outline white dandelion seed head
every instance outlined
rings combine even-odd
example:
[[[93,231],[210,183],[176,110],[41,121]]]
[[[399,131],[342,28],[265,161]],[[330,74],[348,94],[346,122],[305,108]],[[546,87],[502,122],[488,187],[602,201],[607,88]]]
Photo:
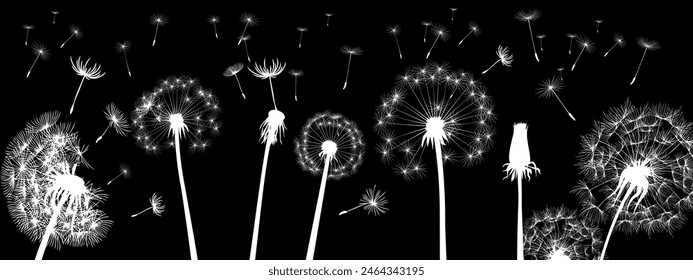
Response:
[[[656,41],[648,39],[643,37],[639,37],[637,40],[637,44],[643,48],[647,49],[648,50],[656,50],[660,48],[660,44]]]
[[[520,21],[524,21],[526,22],[537,19],[541,16],[541,14],[538,10],[534,9],[530,10],[526,10],[520,11],[515,14],[514,18]]]
[[[344,54],[345,54],[357,56],[362,54],[363,53],[363,49],[359,47],[352,47],[345,45],[339,50]]]
[[[150,17],[150,23],[154,25],[158,25],[162,26],[168,23],[168,19],[165,15],[161,14],[155,14]]]
[[[43,44],[35,42],[35,43],[32,44],[32,51],[34,54],[35,55],[43,59],[43,60],[47,60],[50,56],[51,55],[50,52]]]
[[[116,51],[120,53],[125,52],[129,50],[131,46],[131,42],[127,40],[126,40],[122,42],[118,42],[116,45]]]
[[[284,71],[285,67],[286,67],[286,63],[282,63],[277,59],[271,60],[272,64],[269,68],[266,64],[266,59],[263,59],[263,64],[264,65],[260,66],[255,62],[255,72],[253,69],[249,69],[253,75],[261,79],[274,78]]]
[[[109,120],[109,126],[113,128],[119,135],[124,136],[126,132],[130,132],[130,125],[127,121],[122,111],[115,106],[115,103],[112,102],[108,105],[105,112],[104,110],[104,114],[107,120]]]
[[[513,60],[513,55],[509,53],[509,51],[507,47],[503,47],[499,45],[498,50],[497,48],[496,54],[499,58],[501,61],[502,65],[509,67],[510,67]]]
[[[536,94],[538,94],[540,98],[550,98],[554,96],[565,87],[563,80],[558,77],[553,77],[544,80],[541,82]],[[562,72],[562,69],[558,70]]]
[[[70,61],[73,69],[78,76],[82,76],[88,80],[98,79],[104,76],[105,72],[101,73],[101,65],[95,63],[93,67],[88,67],[89,62],[90,58],[83,62],[81,61],[81,57],[78,57],[76,61],[73,61],[71,56]]]
[[[536,212],[529,218],[525,219],[523,228],[524,240],[524,253],[525,259],[538,260],[599,260],[603,244],[602,237],[602,233],[599,227],[579,218],[576,213],[562,206],[557,208],[549,207],[542,211]]]
[[[154,193],[150,199],[149,200],[153,213],[160,217],[165,210],[165,204],[163,204],[161,197]]]
[[[268,112],[268,117],[263,122],[261,126],[261,143],[266,143],[268,142],[274,145],[278,139],[281,143],[281,138],[285,130],[285,126],[284,122],[285,116],[281,111],[277,110],[272,110]]]
[[[586,37],[582,36],[578,36],[578,38],[576,41],[576,42],[580,48],[584,49],[586,52],[591,53],[594,49],[594,45],[590,39]]]

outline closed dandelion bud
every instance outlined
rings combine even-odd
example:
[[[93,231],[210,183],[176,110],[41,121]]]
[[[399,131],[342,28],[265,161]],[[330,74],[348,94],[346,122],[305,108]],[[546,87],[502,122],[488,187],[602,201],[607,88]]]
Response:
[[[533,170],[540,171],[530,159],[530,154],[527,137],[527,124],[523,123],[518,123],[514,125],[514,131],[509,153],[509,163],[505,164],[506,168],[505,171],[507,174],[506,179],[509,175],[512,182],[517,175],[519,181],[520,180],[531,175]]]

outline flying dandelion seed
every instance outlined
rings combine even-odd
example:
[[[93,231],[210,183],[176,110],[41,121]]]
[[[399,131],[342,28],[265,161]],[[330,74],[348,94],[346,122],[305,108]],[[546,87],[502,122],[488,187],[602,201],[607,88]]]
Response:
[[[624,38],[621,34],[617,33],[615,34],[614,35],[614,44],[604,55],[605,58],[616,46],[619,46],[621,48],[625,47],[626,43],[625,39]]]
[[[155,192],[149,200],[151,206],[135,214],[131,215],[131,217],[135,217],[151,209],[154,214],[160,217],[161,215],[165,210],[165,206],[162,201],[160,196],[157,196]]]
[[[560,78],[555,77],[548,79],[541,82],[537,93],[540,98],[544,98],[548,99],[554,97],[558,100],[570,118],[575,121],[574,117],[568,110],[560,98],[557,93],[564,88],[564,84]]]
[[[108,105],[104,114],[106,118],[109,122],[109,124],[102,134],[99,136],[95,142],[98,143],[103,137],[107,131],[112,127],[119,135],[124,136],[126,132],[130,132],[130,126],[127,122],[122,111],[117,108],[113,102]]]
[[[68,41],[74,37],[75,39],[79,39],[82,37],[82,33],[79,27],[75,25],[71,25],[70,28],[71,32],[69,37],[61,44],[60,48],[64,48],[63,47]]]
[[[106,185],[110,185],[112,182],[121,177],[122,177],[125,179],[129,178],[131,175],[132,174],[128,166],[124,164],[121,164],[119,168],[120,168],[120,171],[118,175],[117,175],[109,181],[108,181]]]
[[[52,24],[55,24],[57,15],[59,14],[59,11],[52,11],[51,14],[52,12],[53,16]]]
[[[240,81],[237,75],[244,67],[244,64],[239,62],[232,65],[227,68],[223,74],[226,77],[231,77],[231,76],[235,77],[237,82],[238,86],[243,98],[246,99],[245,93],[244,95],[240,82]]]
[[[484,74],[490,70],[492,68],[499,62],[501,62],[503,66],[511,67],[511,64],[513,60],[513,55],[509,53],[508,49],[499,45],[498,50],[497,48],[496,55],[500,58],[495,62],[488,68],[481,73]]]
[[[43,44],[39,43],[33,43],[32,46],[32,51],[36,57],[27,73],[27,74],[26,78],[28,78],[35,65],[39,58],[46,60],[50,57],[50,52]]]
[[[522,11],[518,12],[515,16],[515,20],[516,19],[522,22],[527,22],[528,24],[530,34],[530,38],[531,40],[534,53],[535,59],[539,62],[538,54],[537,54],[534,41],[534,36],[532,35],[531,22],[531,21],[539,18],[541,14],[538,10],[525,10],[527,11]]]
[[[537,37],[535,38],[539,39],[540,43],[540,51],[544,52],[543,51],[543,38],[547,37],[546,36],[545,34],[540,34],[535,36]]]
[[[256,77],[263,79],[268,79],[269,81],[272,97],[273,103],[276,110],[278,110],[276,104],[275,97],[273,89],[272,80],[274,78],[283,72],[286,66],[286,62],[282,64],[278,59],[272,59],[272,65],[269,67],[266,66],[266,60],[263,59],[263,65],[259,66],[256,62],[255,64],[255,72],[252,68],[248,70]]]
[[[84,246],[93,247],[103,239],[112,223],[104,212],[95,208],[108,197],[98,188],[93,188],[92,184],[77,175],[77,168],[81,166],[91,168],[84,158],[87,147],[81,146],[79,136],[73,131],[74,123],[58,123],[60,112],[54,111],[45,113],[29,122],[24,130],[17,134],[7,147],[0,175],[4,193],[7,198],[9,213],[19,230],[28,236],[31,241],[40,243],[35,260],[42,260],[47,245],[59,250],[62,244],[77,247]]]
[[[577,35],[569,33],[566,35],[569,39],[569,52],[568,52],[570,56],[572,53],[572,49],[573,41],[577,36]]]
[[[587,53],[592,53],[594,46],[589,38],[585,37],[578,37],[577,44],[580,46],[581,50],[572,67],[571,66],[571,71],[573,71],[578,61],[583,53],[583,52],[587,51]]]
[[[596,26],[596,31],[597,35],[599,33],[600,25],[603,21],[599,19],[597,19],[595,20]]]
[[[23,27],[26,31],[25,40],[25,46],[28,46],[28,39],[30,30],[34,29],[34,26],[32,25],[23,25]]]
[[[326,112],[318,114],[307,122],[300,135],[296,140],[296,151],[299,163],[303,169],[315,175],[322,173],[321,183],[309,243],[306,260],[313,260],[327,179],[341,179],[355,173],[360,166],[365,152],[365,146],[362,135],[355,123],[338,114]]]
[[[648,50],[652,50],[653,51],[659,49],[660,47],[659,43],[655,41],[646,39],[642,37],[641,37],[637,39],[637,41],[638,45],[645,49],[642,56],[640,62],[633,79],[632,80],[630,84],[631,85],[634,83],[637,77],[643,61],[646,54]]]
[[[341,52],[344,54],[348,54],[349,56],[348,63],[345,80],[343,87],[343,90],[347,89],[346,88],[349,76],[351,62],[352,56],[358,56],[362,54],[363,53],[363,49],[359,47],[352,47],[345,45],[341,48]]]
[[[388,204],[388,200],[385,196],[386,192],[379,190],[375,191],[375,185],[373,188],[367,189],[365,194],[362,195],[359,205],[348,210],[342,211],[339,214],[339,216],[346,214],[354,210],[359,208],[363,208],[368,214],[372,214],[376,216],[383,214],[390,209],[384,205]]]
[[[426,59],[428,59],[434,47],[439,39],[443,41],[446,41],[449,37],[449,33],[444,26],[440,25],[433,25],[431,29],[435,33],[436,37],[433,43],[426,56]]]
[[[222,124],[219,120],[220,109],[218,99],[209,91],[202,88],[194,79],[181,77],[170,77],[162,82],[155,90],[142,96],[137,102],[135,106],[133,125],[135,127],[136,143],[150,153],[155,154],[166,148],[175,148],[179,181],[181,189],[191,259],[197,260],[197,252],[196,248],[182,167],[182,162],[180,149],[182,141],[189,141],[191,147],[195,147],[195,151],[203,151],[208,145],[207,135],[217,135]]]
[[[595,260],[599,259],[601,249],[603,244],[601,231],[598,227],[578,218],[575,211],[569,210],[562,206],[556,208],[548,207],[544,210],[539,212],[535,212],[532,216],[524,221],[524,255],[525,259],[534,260]]]
[[[387,28],[388,33],[394,37],[396,42],[397,47],[400,59],[402,59],[402,54],[398,38],[398,36],[396,36],[400,33],[400,29],[401,30],[399,25],[395,25]]]
[[[259,22],[255,15],[248,13],[242,13],[240,17],[241,24],[242,23],[244,23],[244,28],[241,35],[239,36],[239,40],[237,45],[240,45],[243,40],[244,37],[248,26],[254,26],[258,24]]]
[[[297,101],[297,83],[298,77],[302,76],[304,74],[303,71],[299,70],[292,69],[291,71],[290,69],[290,73],[293,77],[294,75],[295,87],[294,85],[295,97],[295,101]]]
[[[168,18],[165,16],[161,14],[155,14],[150,17],[150,23],[156,26],[155,31],[154,38],[152,43],[152,47],[155,46],[158,34],[158,30],[160,26],[165,26],[168,22]]]
[[[452,160],[457,150],[463,153],[462,161],[468,165],[478,162],[492,144],[491,139],[493,132],[491,125],[495,118],[491,97],[485,94],[483,85],[472,78],[471,74],[461,71],[451,72],[447,64],[428,63],[423,67],[410,69],[399,80],[392,91],[382,98],[382,102],[376,111],[376,129],[383,143],[378,147],[384,161],[389,162],[401,157],[405,162],[395,166],[395,172],[407,179],[417,176],[423,177],[425,170],[421,164],[424,152],[430,145],[434,148],[436,157],[439,193],[440,213],[440,260],[446,259],[446,243],[445,192],[443,162]]]
[[[89,62],[90,58],[83,63],[82,62],[80,57],[74,62],[70,56],[70,61],[73,69],[77,75],[82,77],[80,84],[76,93],[70,110],[70,114],[72,114],[78,95],[81,89],[83,83],[85,79],[90,80],[98,79],[104,76],[105,72],[101,73],[101,66],[95,63],[93,67],[89,67],[87,66]]]
[[[302,42],[303,33],[309,30],[307,27],[297,27],[297,31],[301,32],[300,33],[299,37],[298,48],[301,48]]]
[[[265,121],[264,120],[260,127],[261,133],[260,143],[265,144],[265,149],[261,174],[257,205],[256,208],[251,247],[250,260],[256,260],[258,237],[262,206],[267,165],[269,156],[270,147],[278,141],[280,142],[286,128],[284,122],[285,116],[281,111],[275,110],[268,111],[268,116]]]
[[[523,123],[516,123],[514,126],[514,130],[509,153],[509,162],[503,165],[506,176],[504,179],[510,178],[511,181],[517,179],[518,189],[518,207],[517,212],[518,216],[517,225],[517,260],[524,260],[523,237],[522,198],[522,179],[530,179],[534,172],[539,175],[540,170],[530,158],[530,152],[527,137],[527,124]]]
[[[562,72],[564,69],[564,67],[560,67],[558,68],[557,69],[557,70],[559,73],[560,80],[563,81],[563,79],[564,81]]]
[[[582,136],[578,165],[584,178],[571,192],[577,196],[581,203],[582,209],[581,214],[599,223],[605,223],[612,220],[601,254],[603,260],[613,230],[625,232],[629,234],[644,231],[649,235],[657,232],[666,231],[670,233],[684,225],[685,219],[683,211],[693,209],[693,188],[689,183],[693,178],[693,172],[689,167],[693,159],[693,129],[691,123],[685,120],[680,109],[672,109],[665,105],[647,105],[637,108],[628,101],[624,105],[607,111],[603,121],[595,123],[592,133]]]
[[[214,29],[215,38],[218,39],[217,24],[220,20],[219,17],[215,16],[211,16],[208,18],[208,22],[212,24]]]
[[[450,8],[451,12],[451,21],[454,21],[455,10],[456,12],[458,9],[454,7],[452,7]]]
[[[481,32],[481,30],[479,26],[475,22],[471,22],[471,20],[468,25],[469,30],[470,30],[461,40],[458,44],[459,45],[461,45],[465,39],[469,36],[473,34],[476,36],[478,36]]]
[[[426,43],[427,31],[430,25],[431,27],[432,23],[430,22],[422,21],[421,23],[424,27],[424,33],[423,42]]]
[[[251,37],[250,35],[246,35],[238,38],[242,41],[243,41],[245,49],[248,62],[252,62],[251,61],[249,54],[248,48],[247,41],[251,39]]]
[[[330,13],[325,13],[326,19],[326,26],[329,27],[330,19],[330,17],[334,14]]]
[[[127,51],[130,49],[131,45],[130,41],[126,40],[125,41],[117,43],[116,46],[116,51],[119,53],[123,53],[124,58],[128,74],[131,78],[131,73],[128,60],[127,57]]]

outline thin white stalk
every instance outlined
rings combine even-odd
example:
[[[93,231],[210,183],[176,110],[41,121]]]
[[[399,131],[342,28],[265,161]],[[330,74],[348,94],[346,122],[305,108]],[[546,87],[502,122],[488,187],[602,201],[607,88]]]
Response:
[[[531,25],[531,21],[529,20],[528,19],[528,23],[530,34],[530,36],[532,44],[535,57],[535,58],[539,63],[539,59],[536,50],[534,41],[534,37],[532,33]]]
[[[57,223],[57,219],[61,210],[63,206],[67,200],[68,195],[64,194],[60,196],[62,197],[58,203],[53,209],[50,221],[44,232],[44,234],[35,258],[35,260],[42,260],[44,255],[47,244],[51,234],[52,234]]]
[[[600,260],[604,260],[605,254],[612,232],[620,214],[626,201],[630,195],[633,189],[634,188],[628,188],[628,189],[618,208],[613,220],[611,224],[601,252]]]
[[[524,256],[523,247],[524,243],[523,236],[523,229],[522,206],[522,182],[521,177],[519,172],[517,176],[518,186],[518,204],[517,215],[518,213],[517,220],[517,260],[524,260]]]
[[[482,72],[482,74],[484,74],[490,70],[492,68],[499,62],[502,60],[500,59],[498,60],[492,64],[489,68]]]
[[[307,254],[306,260],[313,260],[318,232],[319,225],[320,221],[321,213],[325,190],[327,177],[329,172],[329,164],[332,158],[330,156],[326,156],[325,160],[325,164],[320,187],[316,209],[312,226],[311,232]]]
[[[302,38],[303,34],[303,30],[302,32],[301,30],[299,38],[298,48],[301,48]]]
[[[635,81],[636,79],[638,74],[643,61],[647,50],[647,48],[646,48],[642,56],[638,67],[636,71],[635,75],[632,80],[630,84],[631,86]]]
[[[443,163],[442,150],[440,141],[435,141],[435,147],[437,163],[438,174],[439,196],[439,206],[440,210],[439,219],[439,232],[440,256],[440,260],[447,260],[447,254],[446,231],[446,217],[445,194],[445,187],[444,176]]]
[[[109,185],[115,180],[125,174],[125,172],[122,172],[120,173],[115,177],[106,184]]]
[[[295,93],[295,101],[297,101],[297,82],[298,76],[294,76],[295,78],[295,85],[294,89]]]
[[[250,260],[255,260],[256,258],[258,237],[259,233],[259,228],[262,206],[263,197],[267,166],[269,153],[272,141],[267,140],[266,143],[263,161],[261,174],[260,183],[258,194],[258,198],[256,207],[254,224],[251,245]]]
[[[82,80],[81,81],[75,96],[73,100],[73,102],[70,111],[70,113],[71,115],[74,109],[75,103],[82,86],[84,79],[85,81],[86,76],[83,76]]]
[[[605,58],[613,48],[614,49],[619,43],[620,42],[616,42],[604,55]]]
[[[242,33],[240,37],[239,38],[238,44],[236,45],[240,45],[243,37],[245,36],[245,33],[249,23],[251,22],[247,21]]]
[[[191,219],[188,201],[185,185],[182,167],[181,155],[180,150],[180,131],[174,132],[176,153],[177,164],[178,170],[178,174],[181,190],[184,209],[187,231],[188,241],[190,250],[191,260],[198,260],[194,234]]]
[[[276,105],[273,89],[272,82],[272,78],[270,77],[268,78],[271,90],[273,103],[276,111],[277,110],[278,110]]]
[[[363,207],[363,205],[358,205],[348,210],[342,211],[339,213],[339,216],[346,214],[349,212],[350,212],[361,207]]]
[[[561,100],[559,96],[554,93],[554,94],[559,102],[562,106],[566,112],[573,121],[576,121],[574,117],[568,110],[564,104]]]
[[[61,44],[60,48],[62,48],[75,34],[73,31],[72,34]]]
[[[251,60],[249,56],[248,46],[247,45],[247,41],[244,41],[244,45],[247,57],[248,62],[251,62]]]
[[[128,61],[126,54],[126,52],[123,52],[126,65],[128,73],[128,74],[131,78],[131,73]]]
[[[135,217],[153,208],[152,206],[149,207],[135,214],[131,215],[131,217]]]
[[[572,67],[571,66],[571,71],[573,71],[578,61],[585,49],[584,46],[581,51],[575,61]]]
[[[352,58],[352,54],[349,54],[348,66],[347,68],[345,80],[343,87],[343,89],[344,91],[347,85],[349,75],[351,59]]]
[[[244,93],[243,92],[239,79],[236,74],[235,76],[234,74],[235,79],[236,78],[239,88],[244,99],[246,99],[246,97]]]
[[[428,56],[429,58],[431,51],[432,53],[432,50],[440,37],[440,35],[438,35],[434,41],[426,56],[426,59],[428,59]]]
[[[394,38],[395,36],[396,44],[397,46],[400,59],[402,59],[402,55],[400,45],[398,39],[398,38],[395,34]]]
[[[461,45],[466,38],[474,32],[474,30],[472,30],[465,36],[464,36],[458,44],[459,45]]]
[[[26,79],[27,78],[28,78],[31,72],[32,71],[35,64],[40,56],[41,55],[37,55],[35,59],[32,64],[32,65],[27,73]]]
[[[158,22],[155,28],[155,33],[153,41],[152,46],[156,46],[155,45],[157,38],[159,25]]]
[[[96,143],[97,143],[102,139],[105,134],[109,129],[111,126],[109,125],[104,131],[97,139],[95,142]]]

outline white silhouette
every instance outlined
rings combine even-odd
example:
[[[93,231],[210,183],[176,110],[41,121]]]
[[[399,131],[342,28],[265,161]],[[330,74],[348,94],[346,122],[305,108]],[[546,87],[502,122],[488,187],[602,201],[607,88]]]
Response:
[[[98,79],[104,76],[105,72],[101,73],[101,66],[95,63],[93,67],[87,67],[90,59],[89,57],[83,64],[80,57],[75,61],[72,60],[72,57],[70,57],[70,61],[73,69],[77,75],[82,77],[80,84],[76,93],[70,110],[71,115],[75,106],[76,100],[81,89],[83,83],[85,79],[88,80],[93,80]]]
[[[219,17],[215,16],[210,16],[208,19],[208,20],[213,26],[214,30],[215,38],[218,39],[217,24],[220,20]]]
[[[431,28],[433,33],[435,33],[436,37],[428,52],[426,56],[426,59],[428,59],[434,47],[438,41],[439,39],[443,41],[446,41],[449,37],[449,33],[444,26],[440,25],[436,25],[434,24]]]
[[[27,74],[26,78],[28,78],[35,65],[39,58],[43,58],[41,59],[46,60],[50,57],[50,52],[43,44],[39,43],[33,43],[32,46],[32,51],[36,57],[33,62]]]
[[[158,30],[160,26],[163,26],[168,23],[168,18],[165,16],[161,14],[155,14],[150,17],[150,23],[156,26],[155,31],[154,38],[152,43],[152,47],[155,46],[158,34]]]
[[[297,32],[298,30],[300,34],[299,37],[298,48],[301,48],[302,44],[303,33],[309,30],[307,27],[297,27]]]
[[[226,77],[230,77],[232,76],[236,78],[238,86],[243,98],[246,99],[246,97],[241,86],[240,81],[237,75],[244,67],[243,63],[238,62],[232,65],[227,68],[223,74]]]
[[[297,101],[297,83],[298,77],[302,76],[305,73],[302,71],[293,69],[289,71],[292,76],[294,76],[294,83],[295,101]]]
[[[569,52],[568,52],[570,56],[572,53],[572,49],[573,41],[577,36],[577,35],[569,33],[566,36],[570,38],[569,43]]]
[[[30,30],[34,29],[34,26],[32,25],[23,25],[23,27],[26,31],[25,40],[25,46],[28,46],[28,39]]]
[[[581,50],[572,67],[571,66],[571,71],[573,71],[578,61],[583,53],[583,52],[587,51],[589,53],[593,52],[594,46],[589,38],[580,36],[579,38],[578,36],[577,44],[580,46]]]
[[[481,73],[484,74],[487,72],[492,68],[499,62],[501,62],[503,66],[511,67],[511,64],[513,60],[513,55],[509,53],[508,49],[499,45],[498,50],[497,48],[496,54],[499,58],[498,60],[494,62],[491,66]]]
[[[470,21],[468,25],[469,30],[470,29],[469,33],[468,33],[462,38],[458,44],[459,45],[461,45],[466,38],[470,35],[473,34],[476,36],[478,36],[481,32],[479,25],[472,21]]]
[[[595,22],[597,24],[596,27],[596,31],[597,35],[599,33],[600,25],[603,21],[599,19],[596,19]]]
[[[286,66],[286,62],[282,64],[278,59],[273,59],[271,67],[267,67],[266,60],[263,59],[263,65],[259,66],[256,62],[255,64],[255,71],[249,69],[250,72],[255,76],[262,79],[268,79],[269,81],[272,97],[273,102],[275,110],[277,110],[276,102],[272,84],[272,79],[282,73]]]
[[[626,42],[622,35],[618,33],[615,33],[614,36],[614,44],[604,55],[605,58],[616,46],[619,46],[621,48],[625,47],[626,43]]]
[[[135,217],[151,209],[154,214],[160,217],[161,215],[165,210],[165,206],[162,202],[161,197],[156,195],[156,193],[155,192],[149,200],[151,206],[135,214],[131,215],[131,217]]]
[[[119,178],[122,177],[125,179],[129,178],[131,176],[131,172],[128,166],[124,164],[121,164],[119,168],[120,168],[120,173],[117,175],[106,184],[106,185],[110,185],[114,181]]]
[[[455,21],[454,20],[455,11],[457,11],[457,8],[453,7],[450,8],[451,12],[451,21]]]
[[[75,25],[71,25],[70,27],[71,33],[69,37],[61,44],[60,48],[64,48],[63,47],[68,41],[74,37],[75,39],[79,39],[83,36],[79,27]]]
[[[237,45],[240,45],[244,37],[248,26],[254,26],[258,24],[259,22],[255,16],[256,15],[254,15],[250,13],[242,13],[240,17],[240,19],[241,23],[245,23],[244,28],[242,33],[239,37],[239,40]]]
[[[52,12],[53,16],[52,24],[55,24],[56,20],[56,17],[58,13],[59,15],[59,11],[52,11],[51,14]]]
[[[390,209],[384,205],[388,204],[388,200],[385,196],[386,192],[379,190],[375,191],[375,184],[374,187],[366,190],[366,193],[361,196],[360,202],[357,206],[347,210],[339,212],[339,216],[346,214],[354,210],[359,208],[363,208],[368,214],[372,214],[376,216],[383,214]]]
[[[638,67],[634,76],[630,84],[631,85],[634,83],[637,77],[643,61],[646,54],[648,50],[652,50],[653,51],[659,49],[660,47],[659,43],[655,41],[646,39],[642,37],[639,37],[637,41],[638,45],[644,48],[643,54],[639,63]]]
[[[424,31],[423,42],[426,43],[427,31],[430,25],[431,27],[432,23],[430,22],[422,21],[421,23],[424,27]]]
[[[574,212],[562,206],[557,208],[547,207],[544,211],[536,212],[529,218],[525,219],[524,224],[524,254],[525,258],[535,260],[549,260],[553,261],[574,260],[598,260],[603,243],[601,230],[587,221],[580,220]]]
[[[330,17],[334,14],[330,13],[325,13],[326,19],[326,26],[329,27]]]
[[[113,128],[119,135],[124,136],[126,132],[130,132],[130,126],[124,116],[123,112],[118,109],[113,102],[108,105],[104,114],[106,118],[109,122],[109,124],[102,134],[99,136],[95,142],[98,143],[109,129],[109,128]]]
[[[522,22],[527,22],[528,24],[530,34],[530,38],[531,40],[535,58],[539,63],[539,59],[536,50],[534,41],[534,37],[532,33],[531,25],[531,21],[539,18],[541,14],[538,10],[528,10],[524,11],[517,12],[514,18]]]
[[[248,62],[251,62],[250,55],[249,57],[249,52],[248,48],[247,41],[251,39],[251,35],[247,35],[239,37],[239,41],[240,40],[244,43],[244,47],[245,49]]]
[[[349,75],[352,56],[358,56],[362,54],[363,53],[363,49],[359,47],[352,47],[345,45],[341,48],[341,52],[344,54],[348,54],[349,56],[348,64],[346,74],[345,81],[343,86],[343,90],[345,90],[347,85]]]
[[[131,45],[130,41],[126,40],[125,41],[117,43],[116,46],[116,51],[123,54],[128,74],[131,78],[131,73],[128,60],[127,57],[127,51],[130,49]]]
[[[536,90],[538,90],[537,94],[542,98],[548,98],[555,97],[559,102],[562,106],[570,118],[575,121],[574,117],[568,110],[560,98],[556,93],[564,88],[564,84],[562,80],[556,77],[552,77],[554,78],[547,79],[541,82],[540,87]]]
[[[402,59],[402,54],[398,38],[397,34],[398,35],[401,29],[399,25],[395,25],[387,28],[388,33],[394,37],[396,42],[397,47],[400,59]]]
[[[543,51],[543,38],[547,37],[546,36],[545,34],[540,34],[535,36],[537,37],[535,38],[539,39],[540,45],[540,51],[544,52]]]

